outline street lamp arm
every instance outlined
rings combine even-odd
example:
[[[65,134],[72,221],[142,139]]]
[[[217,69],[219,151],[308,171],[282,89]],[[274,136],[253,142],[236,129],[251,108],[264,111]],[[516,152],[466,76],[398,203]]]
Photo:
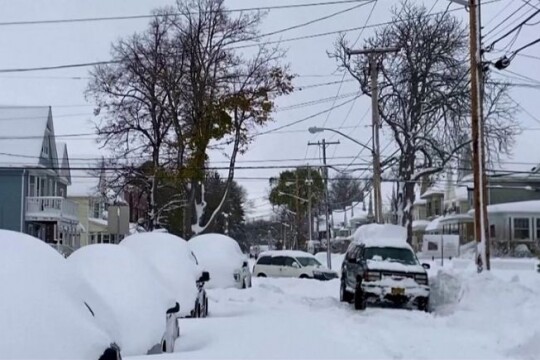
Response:
[[[297,196],[296,195],[283,192],[280,191],[278,194],[282,196],[289,196],[293,198],[297,199],[303,202],[309,202],[309,200],[301,197]]]
[[[324,128],[312,127],[308,129],[311,134],[326,131],[330,131],[338,134],[344,137],[357,144],[371,152],[373,152],[373,149],[366,145],[347,135],[340,131],[330,128]]]

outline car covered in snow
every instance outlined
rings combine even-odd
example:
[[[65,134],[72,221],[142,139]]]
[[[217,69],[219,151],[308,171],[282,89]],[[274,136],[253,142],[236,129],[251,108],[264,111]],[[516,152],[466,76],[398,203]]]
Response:
[[[273,251],[267,251],[260,254],[258,259],[253,268],[253,275],[259,277],[286,277],[309,278],[320,280],[329,280],[338,278],[337,272],[329,269],[320,263],[313,255],[303,251],[283,250],[277,250]]]
[[[359,227],[354,234],[342,265],[342,271],[340,291],[340,300],[346,302],[353,302],[356,309],[363,310],[368,303],[390,304],[418,308],[416,309],[427,311],[429,307],[429,298],[430,290],[428,276],[426,269],[429,265],[421,265],[411,247],[406,241],[406,229],[396,225],[388,225],[370,224]]]
[[[207,288],[231,288],[229,287],[244,288],[251,287],[251,273],[249,268],[247,256],[244,255],[237,241],[228,236],[221,234],[209,233],[196,236],[188,241],[188,245],[195,255],[198,260],[200,265],[212,275],[211,279],[207,284]]]
[[[179,305],[161,277],[149,264],[127,248],[112,244],[95,244],[83,247],[72,253],[67,259],[70,270],[83,278],[105,302],[110,308],[118,328],[118,343],[124,355],[132,356],[174,351],[174,344],[179,335],[177,313],[179,309]]]
[[[208,300],[204,284],[210,280],[210,275],[198,263],[196,258],[185,240],[172,234],[159,232],[136,233],[125,238],[120,242],[120,246],[124,246],[130,249],[147,261],[160,274],[180,305],[179,315],[183,317],[206,317],[208,313]]]
[[[2,294],[0,303],[0,359],[72,359],[115,360],[120,359],[120,350],[116,342],[113,326],[108,324],[109,320],[97,295],[93,294],[85,282],[69,271],[65,258],[45,242],[25,234],[0,229],[0,282],[2,286]]]

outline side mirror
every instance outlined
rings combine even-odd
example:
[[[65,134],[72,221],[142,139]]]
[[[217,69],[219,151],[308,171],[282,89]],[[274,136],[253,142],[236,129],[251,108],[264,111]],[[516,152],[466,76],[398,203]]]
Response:
[[[423,262],[422,267],[427,270],[428,268],[429,270],[431,266],[429,265],[431,264],[425,263],[424,263]]]
[[[297,262],[293,262],[292,265],[293,268],[295,268],[299,269],[300,267],[298,263]]]
[[[203,271],[202,275],[201,276],[198,281],[201,282],[208,282],[210,280],[210,276],[208,271]]]
[[[179,312],[180,308],[180,306],[178,302],[177,301],[175,307],[168,309],[166,313],[169,314],[171,314]]]

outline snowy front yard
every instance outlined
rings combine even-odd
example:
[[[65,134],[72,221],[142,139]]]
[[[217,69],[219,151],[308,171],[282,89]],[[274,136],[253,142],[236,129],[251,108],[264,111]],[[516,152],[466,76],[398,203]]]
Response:
[[[492,273],[476,274],[470,261],[458,259],[451,263],[446,261],[444,273],[438,275],[439,266],[435,264],[431,270],[433,290],[432,298],[434,309],[432,313],[395,309],[369,308],[363,312],[355,311],[351,305],[338,301],[339,280],[327,282],[295,279],[253,279],[253,288],[245,290],[230,289],[210,291],[210,317],[205,319],[181,319],[181,335],[176,344],[176,353],[159,355],[151,358],[176,359],[209,358],[243,358],[258,359],[281,358],[310,359],[328,358],[403,359],[534,359],[540,354],[540,275],[535,270],[535,263],[524,261],[494,261]]]

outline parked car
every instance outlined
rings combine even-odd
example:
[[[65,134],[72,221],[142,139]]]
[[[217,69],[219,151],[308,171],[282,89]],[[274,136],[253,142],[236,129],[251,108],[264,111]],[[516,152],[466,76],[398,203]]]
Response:
[[[210,274],[203,270],[185,240],[172,234],[159,232],[136,233],[125,238],[120,242],[120,246],[127,247],[149,262],[165,280],[168,287],[172,290],[173,294],[180,305],[179,315],[183,317],[206,317],[208,313],[208,300],[204,284],[210,280]]]
[[[342,266],[342,273],[340,291],[340,300],[346,302],[353,302],[356,309],[365,309],[368,303],[387,303],[404,306],[414,306],[420,310],[427,311],[429,307],[429,296],[430,290],[427,272],[428,264],[421,265],[411,247],[406,241],[406,229],[396,225],[388,225],[370,224],[359,227],[354,235],[354,239],[347,251]]]
[[[287,277],[310,278],[321,280],[329,280],[338,278],[338,274],[324,266],[312,255],[306,252],[300,251],[282,250],[276,251],[268,251],[260,254],[258,259],[253,269],[253,275],[259,277]]]
[[[0,282],[2,286],[2,294],[0,303],[0,359],[70,359],[117,360],[121,358],[119,349],[110,326],[104,326],[109,320],[97,298],[91,296],[90,291],[86,291],[86,284],[69,271],[65,258],[43,241],[21,233],[4,230],[0,230]]]
[[[226,235],[209,233],[197,236],[188,241],[188,245],[195,255],[201,266],[212,274],[212,278],[207,284],[207,288],[227,288],[231,287],[244,288],[251,287],[251,273],[249,268],[247,256],[243,254],[239,245],[235,240]]]
[[[112,310],[114,319],[118,326],[118,342],[124,354],[129,356],[173,352],[176,339],[180,336],[177,315],[179,307],[172,293],[156,270],[149,264],[127,248],[112,244],[96,244],[83,247],[72,253],[67,260],[70,270],[76,273],[87,281]]]

